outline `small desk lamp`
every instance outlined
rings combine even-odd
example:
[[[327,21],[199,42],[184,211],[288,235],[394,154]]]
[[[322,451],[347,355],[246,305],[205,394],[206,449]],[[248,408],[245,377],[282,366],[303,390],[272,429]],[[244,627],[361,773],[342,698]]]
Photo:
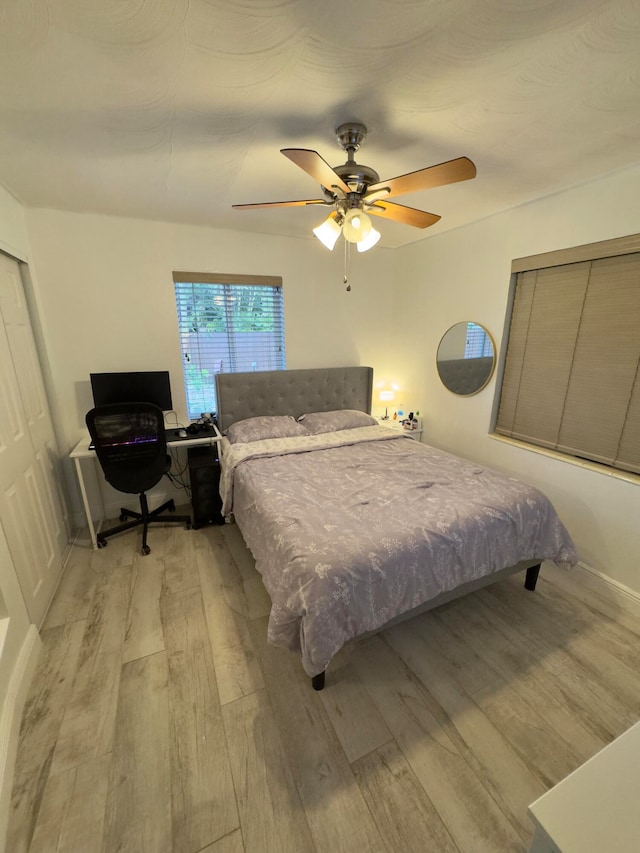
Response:
[[[379,398],[380,402],[385,404],[385,413],[381,420],[385,420],[389,419],[388,410],[387,404],[391,402],[395,399],[395,391],[388,389],[381,389],[379,393]]]

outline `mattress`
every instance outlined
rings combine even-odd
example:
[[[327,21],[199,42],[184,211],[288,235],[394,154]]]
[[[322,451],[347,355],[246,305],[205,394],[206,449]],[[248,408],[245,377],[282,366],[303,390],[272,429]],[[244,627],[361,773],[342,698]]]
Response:
[[[536,488],[490,469],[425,445],[377,425],[319,435],[271,439],[223,447],[221,491],[224,513],[235,517],[272,601],[267,640],[299,653],[306,673],[312,676],[324,671],[337,651],[351,638],[382,628],[388,621],[456,587],[527,559],[550,560],[568,568],[577,561],[574,545],[549,500]]]

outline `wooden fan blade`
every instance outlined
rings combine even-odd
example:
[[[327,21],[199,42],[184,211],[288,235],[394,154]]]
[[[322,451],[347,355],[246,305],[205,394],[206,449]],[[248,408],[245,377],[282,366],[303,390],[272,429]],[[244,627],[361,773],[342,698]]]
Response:
[[[309,200],[301,200],[285,201],[262,203],[240,204],[231,205],[233,209],[253,209],[275,207],[292,207],[321,204],[326,206],[331,203],[324,199],[311,199]]]
[[[442,218],[438,215],[434,214],[395,203],[379,200],[373,205],[365,207],[366,212],[420,228],[425,228],[435,224]]]
[[[281,153],[302,169],[323,186],[330,190],[334,186],[338,187],[346,193],[350,193],[350,188],[334,170],[316,151],[305,149],[298,149],[290,148],[288,149],[281,149]]]
[[[472,161],[465,157],[461,157],[453,160],[377,183],[368,187],[367,192],[374,192],[388,186],[389,190],[388,197],[429,189],[448,184],[471,179],[476,176],[476,168]]]

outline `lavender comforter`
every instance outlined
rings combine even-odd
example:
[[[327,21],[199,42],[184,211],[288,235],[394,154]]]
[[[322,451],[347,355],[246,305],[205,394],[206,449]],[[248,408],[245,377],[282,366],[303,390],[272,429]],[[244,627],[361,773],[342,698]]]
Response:
[[[372,426],[316,436],[276,439],[224,446],[221,487],[224,515],[233,512],[272,601],[268,635],[269,642],[300,652],[305,671],[312,677],[325,669],[334,654],[351,638],[381,628],[388,620],[464,583],[527,559],[550,559],[568,568],[577,561],[574,545],[548,499],[536,489],[520,481],[417,442],[382,427]]]

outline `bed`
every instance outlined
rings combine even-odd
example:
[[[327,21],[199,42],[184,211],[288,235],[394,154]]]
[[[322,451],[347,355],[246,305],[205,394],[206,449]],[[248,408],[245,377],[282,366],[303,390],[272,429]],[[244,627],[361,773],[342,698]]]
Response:
[[[373,372],[368,366],[216,375],[219,426],[224,435],[221,451],[223,515],[237,523],[272,601],[267,640],[297,652],[314,688],[322,690],[329,661],[350,640],[375,631],[518,571],[526,571],[525,588],[535,590],[541,560],[548,559],[568,568],[577,561],[574,544],[548,499],[533,487],[485,467],[422,444],[401,433],[381,426],[370,416]]]

